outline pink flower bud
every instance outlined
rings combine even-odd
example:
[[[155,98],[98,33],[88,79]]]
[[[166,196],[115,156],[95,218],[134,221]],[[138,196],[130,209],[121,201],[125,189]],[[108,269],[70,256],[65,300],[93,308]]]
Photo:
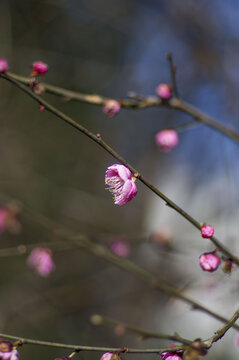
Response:
[[[163,84],[159,84],[156,89],[156,94],[164,101],[168,101],[172,96],[172,87],[169,85],[165,83],[161,83]]]
[[[183,360],[181,356],[179,356],[183,354],[183,351],[180,350],[173,353],[174,352],[164,352],[160,354],[162,360]]]
[[[34,62],[32,65],[33,72],[33,76],[36,75],[42,75],[46,74],[46,73],[48,70],[48,65],[46,64],[41,61],[36,61],[38,62]]]
[[[0,340],[0,360],[18,360],[19,356],[19,354],[17,350],[13,348],[13,344],[8,341],[4,340]]]
[[[27,261],[28,266],[34,269],[40,275],[44,277],[48,276],[55,268],[55,266],[52,259],[52,254],[50,249],[46,248],[39,248],[41,247],[33,249],[28,258]]]
[[[118,100],[110,99],[106,101],[103,108],[103,112],[109,117],[113,117],[114,116],[120,111],[121,107],[121,106]]]
[[[204,253],[200,256],[199,261],[201,268],[205,271],[214,272],[219,266],[221,261],[219,257],[214,253],[216,252],[213,252],[209,253]]]
[[[207,226],[203,226],[201,229],[201,234],[203,238],[211,238],[213,236],[214,232],[214,228],[210,225],[205,225]]]
[[[109,186],[109,190],[113,195],[114,203],[120,206],[132,200],[133,197],[137,195],[137,188],[135,184],[135,179],[132,175],[130,171],[125,165],[115,164],[107,168],[105,176],[105,184]]]
[[[100,360],[111,360],[111,359],[113,355],[113,353],[109,352],[104,353],[101,357]]]
[[[115,239],[110,245],[110,250],[119,256],[126,258],[129,256],[131,250],[130,245],[129,243],[121,239]]]
[[[157,133],[155,137],[156,143],[162,151],[167,152],[171,151],[173,148],[177,146],[179,140],[178,139],[178,135],[176,131],[168,129],[169,130],[163,130]]]
[[[6,59],[2,58],[0,58],[0,74],[3,73],[5,73],[8,69],[8,63]]]

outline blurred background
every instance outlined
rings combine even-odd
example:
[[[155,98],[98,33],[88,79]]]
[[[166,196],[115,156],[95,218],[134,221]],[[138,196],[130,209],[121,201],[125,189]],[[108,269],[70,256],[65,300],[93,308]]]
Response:
[[[137,182],[139,193],[130,203],[121,207],[114,206],[110,193],[105,190],[104,177],[106,168],[115,163],[114,159],[86,137],[47,112],[40,112],[37,104],[6,81],[0,80],[0,150],[1,156],[0,179],[0,199],[2,208],[9,205],[14,218],[9,227],[1,231],[0,249],[0,324],[1,332],[32,338],[82,345],[129,347],[168,347],[168,342],[156,340],[141,341],[136,336],[113,327],[95,327],[89,317],[96,313],[154,331],[173,333],[177,331],[182,336],[208,338],[221,324],[152,289],[139,279],[118,269],[104,260],[61,243],[56,231],[63,227],[75,233],[86,234],[110,249],[116,240],[123,242],[127,249],[124,255],[156,274],[223,315],[230,317],[238,305],[238,270],[229,275],[220,269],[214,273],[202,272],[197,260],[202,252],[213,250],[212,244],[201,238],[200,233],[141,184]],[[239,108],[238,96],[239,88],[239,3],[235,0],[167,0],[44,0],[0,0],[0,57],[8,58],[12,72],[26,76],[30,75],[32,61],[41,60],[49,64],[49,70],[43,81],[84,93],[97,93],[114,98],[124,98],[130,90],[140,94],[155,94],[155,88],[161,82],[170,82],[170,75],[166,54],[172,51],[177,68],[177,83],[181,97],[239,132],[238,116]],[[72,101],[67,102],[53,95],[43,94],[44,98],[94,133],[100,132],[103,138],[136,168],[171,198],[199,221],[206,221],[214,226],[219,239],[238,255],[238,218],[239,214],[238,167],[239,145],[222,135],[200,124],[179,131],[179,146],[169,153],[161,153],[154,142],[155,133],[167,127],[176,127],[190,120],[189,116],[173,110],[158,108],[143,110],[121,110],[120,114],[111,119],[104,114],[101,107]],[[52,249],[55,269],[48,277],[42,277],[27,266],[28,249],[43,245]],[[207,359],[238,359],[238,351],[233,342],[235,331],[231,330],[210,352]],[[21,359],[39,358],[50,359],[67,355],[67,351],[27,345],[21,349]],[[81,352],[77,357],[83,359],[99,359],[100,353]],[[159,357],[154,355],[136,355],[142,359]],[[128,355],[124,357],[131,360],[135,355]]]

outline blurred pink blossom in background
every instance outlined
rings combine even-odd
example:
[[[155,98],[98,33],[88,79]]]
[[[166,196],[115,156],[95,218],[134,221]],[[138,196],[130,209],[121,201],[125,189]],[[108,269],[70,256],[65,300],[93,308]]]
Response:
[[[49,275],[55,268],[54,261],[53,263],[52,257],[52,253],[50,249],[46,248],[37,248],[33,249],[28,258],[27,261],[28,266],[34,269],[40,275],[45,277]]]
[[[119,256],[126,258],[130,255],[131,249],[130,244],[124,240],[120,239],[115,239],[115,240],[111,242],[110,247],[111,251],[118,255]]]
[[[155,137],[156,143],[162,151],[167,152],[171,151],[172,149],[178,145],[178,135],[176,131],[174,130],[166,129],[157,133]]]

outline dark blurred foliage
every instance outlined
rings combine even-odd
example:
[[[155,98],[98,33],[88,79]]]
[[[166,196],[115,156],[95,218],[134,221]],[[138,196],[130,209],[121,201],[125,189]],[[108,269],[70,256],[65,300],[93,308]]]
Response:
[[[170,82],[170,76],[166,54],[172,52],[178,69],[177,78],[180,96],[227,124],[238,129],[239,53],[239,1],[225,0],[100,0],[0,0],[0,30],[1,56],[9,59],[11,71],[26,76],[30,74],[30,64],[37,59],[49,63],[49,71],[43,81],[81,92],[96,93],[115,98],[124,98],[130,90],[142,94],[153,94],[159,82]],[[15,200],[21,210],[20,220],[22,229],[17,235],[7,233],[1,234],[1,248],[58,241],[56,235],[37,222],[34,215],[28,217],[24,211],[24,205],[52,219],[58,224],[72,231],[92,235],[94,239],[108,245],[112,237],[121,235],[133,241],[131,258],[181,288],[202,286],[201,282],[221,280],[223,284],[228,282],[224,275],[202,274],[197,263],[199,254],[209,245],[201,244],[192,258],[193,246],[189,249],[189,239],[184,247],[175,241],[179,255],[171,254],[144,240],[151,230],[163,226],[164,216],[170,219],[176,241],[185,236],[201,238],[197,232],[176,215],[178,224],[173,222],[172,212],[139,183],[139,194],[131,203],[121,207],[114,206],[110,194],[105,191],[104,178],[105,168],[116,161],[90,140],[47,112],[40,112],[37,104],[10,84],[1,79],[0,94],[0,149],[1,155],[0,180],[2,205]],[[98,313],[156,331],[169,332],[179,331],[181,335],[208,337],[220,325],[215,321],[212,331],[203,323],[198,327],[208,317],[190,311],[189,307],[176,305],[164,295],[157,293],[131,275],[127,275],[101,259],[77,250],[54,252],[56,271],[46,279],[35,274],[26,266],[26,255],[1,258],[0,331],[28,337],[83,345],[153,347],[168,343],[157,341],[140,342],[132,333],[118,337],[111,328],[94,327],[89,320],[91,314]],[[170,154],[161,155],[154,143],[155,133],[161,129],[181,124],[189,120],[189,116],[168,109],[123,110],[113,119],[106,118],[100,107],[61,99],[44,94],[48,101],[94,132],[100,132],[105,140],[138,169],[200,220],[207,214],[222,226],[223,241],[237,233],[237,223],[230,223],[232,213],[236,215],[238,194],[234,192],[238,177],[238,145],[209,128],[199,125],[180,132],[180,146]],[[22,346],[21,359],[39,358],[49,359],[65,356],[67,352],[40,347]],[[233,345],[231,338],[229,342],[224,341],[216,358],[223,359]],[[231,305],[224,299],[224,315],[230,316],[237,303]],[[98,353],[79,353],[81,359],[99,359]],[[152,216],[152,197],[158,204]],[[183,319],[186,312],[189,320],[187,327]],[[213,180],[223,179],[215,188]],[[192,267],[197,279],[187,270]],[[237,358],[235,349],[229,359]],[[207,358],[214,359],[213,349]],[[205,290],[204,303],[209,299]]]

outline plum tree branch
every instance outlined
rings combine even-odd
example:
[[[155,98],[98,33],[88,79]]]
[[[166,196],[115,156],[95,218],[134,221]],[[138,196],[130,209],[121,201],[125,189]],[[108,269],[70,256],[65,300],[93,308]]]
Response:
[[[110,154],[117,160],[121,163],[128,167],[133,174],[147,187],[163,200],[165,201],[167,206],[169,206],[177,212],[195,227],[200,230],[201,226],[200,222],[199,222],[186,212],[179,206],[170,199],[143,176],[130,164],[102,139],[101,135],[92,133],[87,129],[71,118],[60,111],[36,94],[16,80],[12,76],[7,73],[0,75],[3,79],[7,80],[12,83],[20,89],[27,94],[47,110],[88,137]],[[215,237],[211,237],[210,240],[222,253],[232,260],[235,264],[239,265],[239,261],[238,257],[233,254],[217,239]]]
[[[170,109],[178,110],[191,116],[197,121],[206,125],[214,129],[230,138],[239,143],[239,133],[235,130],[222,124],[212,117],[203,112],[199,110],[195,107],[184,101],[176,96],[172,98],[169,102],[162,102],[160,98],[156,96],[140,96],[134,95],[132,99],[120,99],[121,107],[129,109],[144,109],[152,107],[166,107]],[[43,82],[41,85],[46,92],[66,98],[66,99],[79,101],[95,105],[103,105],[110,98],[95,94],[86,94],[73,91]],[[11,78],[16,80],[21,83],[29,86],[31,81],[30,78],[21,76],[10,72],[8,74]]]

